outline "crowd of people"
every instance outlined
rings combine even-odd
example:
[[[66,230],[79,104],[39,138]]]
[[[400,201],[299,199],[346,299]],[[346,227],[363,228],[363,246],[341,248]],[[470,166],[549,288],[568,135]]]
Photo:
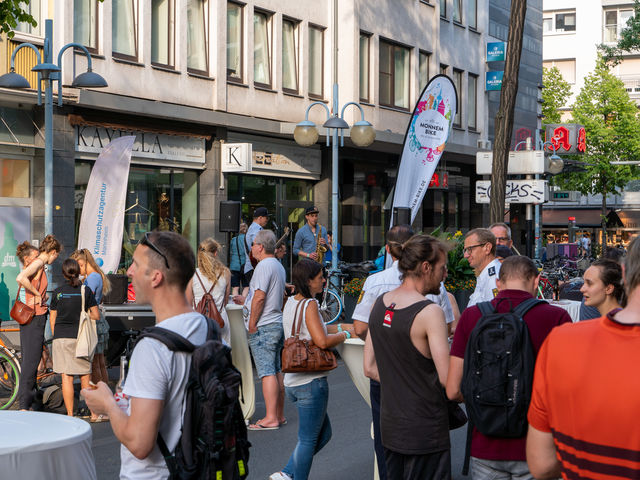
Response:
[[[409,225],[397,225],[387,232],[385,249],[393,261],[389,268],[368,277],[350,323],[324,324],[317,299],[325,283],[323,265],[317,262],[319,247],[331,251],[327,230],[318,225],[318,209],[307,208],[305,225],[296,236],[292,253],[299,259],[291,271],[292,285],[288,285],[281,261],[287,246],[266,228],[270,213],[261,206],[230,244],[231,262],[228,269],[218,257],[222,246],[209,237],[200,243],[195,255],[185,238],[171,232],[148,232],[136,248],[128,273],[138,302],[151,304],[158,326],[178,334],[197,347],[207,339],[207,323],[197,307],[210,294],[220,315],[221,340],[231,345],[229,320],[224,306],[230,300],[242,306],[249,345],[265,401],[264,416],[247,427],[254,431],[273,431],[285,425],[284,402],[287,397],[299,413],[297,443],[287,463],[269,477],[273,480],[308,479],[314,456],[329,442],[332,433],[327,408],[329,396],[328,371],[282,373],[281,354],[285,340],[295,335],[296,322],[300,323],[299,337],[327,350],[355,336],[365,341],[363,372],[369,377],[375,451],[380,479],[447,479],[451,477],[450,412],[452,402],[464,402],[463,385],[472,334],[489,307],[494,314],[505,314],[536,297],[540,273],[531,259],[513,253],[510,228],[504,223],[471,230],[465,235],[463,253],[477,276],[476,288],[462,314],[452,295],[445,290],[448,245],[429,235],[415,234]],[[584,274],[584,305],[598,310],[598,319],[573,325],[567,311],[544,302],[532,306],[522,315],[536,360],[527,428],[518,436],[506,437],[487,435],[471,423],[468,455],[472,479],[512,478],[625,478],[640,474],[636,434],[628,420],[640,402],[640,382],[630,371],[638,354],[639,327],[635,316],[640,308],[640,242],[633,241],[623,267],[620,261],[605,258],[595,261]],[[32,409],[36,375],[42,356],[47,317],[52,331],[53,370],[62,375],[63,396],[68,415],[74,415],[73,377],[79,376],[92,421],[109,421],[121,447],[121,478],[166,478],[169,470],[155,440],[160,434],[170,452],[178,445],[189,355],[175,352],[153,338],[143,338],[134,349],[123,390],[127,403],[116,402],[109,386],[104,357],[109,328],[97,305],[110,288],[109,281],[86,248],[74,252],[61,264],[65,283],[54,291],[47,307],[47,268],[61,253],[61,244],[49,234],[37,249],[26,242],[18,247],[18,256],[25,267],[16,280],[26,290],[26,302],[37,309],[31,323],[21,326],[22,364],[19,401],[21,410]],[[75,356],[80,313],[83,308],[97,327],[99,342],[92,359]]]

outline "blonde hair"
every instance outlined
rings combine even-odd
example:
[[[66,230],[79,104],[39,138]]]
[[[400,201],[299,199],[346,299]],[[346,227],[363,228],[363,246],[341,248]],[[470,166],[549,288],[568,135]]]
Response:
[[[220,252],[221,246],[217,241],[210,237],[208,237],[199,244],[197,255],[197,265],[207,279],[214,283],[229,270],[217,257],[216,254]]]
[[[77,261],[82,259],[85,263],[85,265],[90,265],[92,269],[102,277],[103,286],[102,291],[103,295],[107,295],[111,290],[111,282],[101,269],[96,263],[94,258],[91,253],[88,249],[85,248],[74,251],[70,257]]]

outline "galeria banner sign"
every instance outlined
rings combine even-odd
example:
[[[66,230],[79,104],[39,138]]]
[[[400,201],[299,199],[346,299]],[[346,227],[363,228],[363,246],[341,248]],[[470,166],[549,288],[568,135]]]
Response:
[[[89,179],[82,209],[78,238],[78,248],[87,248],[92,254],[105,273],[116,272],[120,261],[123,239],[124,215],[130,163],[135,136],[124,136],[112,140],[101,152],[94,165]]]
[[[430,80],[415,107],[405,138],[396,181],[393,203],[394,207],[407,207],[411,209],[411,223],[414,220],[449,137],[457,109],[457,94],[455,86],[449,77],[445,75],[437,75]],[[393,208],[392,208],[390,227],[393,225]]]

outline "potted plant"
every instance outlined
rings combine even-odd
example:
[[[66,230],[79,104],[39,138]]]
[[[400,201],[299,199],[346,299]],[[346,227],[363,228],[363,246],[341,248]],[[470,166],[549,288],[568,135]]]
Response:
[[[475,289],[476,279],[474,272],[463,254],[464,244],[464,237],[461,231],[458,231],[453,234],[449,233],[440,233],[436,230],[432,235],[436,236],[449,244],[451,248],[448,253],[448,259],[447,263],[448,275],[445,284],[446,289],[454,295],[461,312],[467,306],[469,298]]]
[[[350,321],[354,310],[358,302],[366,278],[359,278],[357,277],[352,279],[344,285],[344,318],[348,321]]]

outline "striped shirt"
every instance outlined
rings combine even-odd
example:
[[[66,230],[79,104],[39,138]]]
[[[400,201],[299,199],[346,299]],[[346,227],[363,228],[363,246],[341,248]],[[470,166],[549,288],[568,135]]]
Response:
[[[528,417],[530,425],[540,431],[552,433],[564,479],[585,478],[596,480],[608,480],[640,478],[640,423],[637,416],[640,411],[640,375],[637,370],[640,363],[640,324],[621,324],[611,317],[605,316],[598,319],[558,327],[553,330],[543,345],[536,362],[533,391]]]

